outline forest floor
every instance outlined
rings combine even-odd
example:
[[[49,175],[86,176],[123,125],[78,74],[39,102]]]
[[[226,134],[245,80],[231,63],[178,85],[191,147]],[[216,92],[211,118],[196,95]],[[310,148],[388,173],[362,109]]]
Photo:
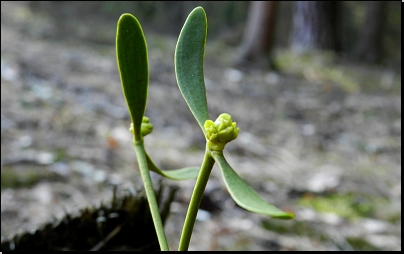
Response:
[[[206,194],[190,245],[190,250],[401,250],[401,73],[390,69],[342,61],[330,53],[296,56],[285,50],[275,49],[275,61],[280,71],[238,70],[231,67],[238,50],[220,41],[207,39],[204,67],[208,106],[211,120],[224,112],[229,113],[240,128],[239,137],[225,147],[225,157],[241,177],[266,200],[283,209],[297,214],[295,219],[287,221],[273,219],[248,212],[235,205],[226,190],[219,167],[215,166],[207,186]],[[25,3],[1,2],[1,238],[14,233],[32,229],[70,211],[109,199],[114,184],[124,187],[142,186],[132,143],[132,134],[128,131],[130,120],[120,83],[115,54],[115,23],[94,22],[85,24],[76,19],[60,24],[44,13],[32,12]],[[145,30],[149,57],[150,81],[146,113],[155,129],[145,139],[146,151],[163,170],[200,165],[203,159],[205,140],[199,127],[188,108],[177,86],[174,71],[174,52],[177,38],[154,34]],[[180,186],[166,225],[166,232],[171,250],[177,249],[184,219],[195,180],[177,182],[164,180],[166,184]],[[158,181],[160,176],[152,174],[153,180]]]

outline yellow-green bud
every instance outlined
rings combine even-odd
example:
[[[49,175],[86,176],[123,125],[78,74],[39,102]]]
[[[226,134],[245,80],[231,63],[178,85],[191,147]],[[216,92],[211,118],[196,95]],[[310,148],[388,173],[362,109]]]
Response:
[[[130,129],[129,129],[132,134],[135,135],[134,132],[134,130],[133,123],[131,123]]]
[[[145,116],[143,116],[141,127],[141,132],[142,136],[145,136],[151,133],[153,129],[152,123],[151,125],[149,122],[149,118]],[[129,130],[130,130],[133,135],[134,133],[134,129],[133,124],[132,122]]]
[[[148,123],[142,123],[141,126],[141,132],[142,136],[145,136],[151,133],[153,129],[153,128],[152,124]]]
[[[228,113],[223,113],[217,118],[215,122],[211,120],[207,120],[204,125],[206,133],[206,137],[208,140],[208,147],[213,151],[220,151],[224,149],[225,144],[237,138],[239,132],[239,128],[236,128],[236,122],[232,123],[231,117]]]

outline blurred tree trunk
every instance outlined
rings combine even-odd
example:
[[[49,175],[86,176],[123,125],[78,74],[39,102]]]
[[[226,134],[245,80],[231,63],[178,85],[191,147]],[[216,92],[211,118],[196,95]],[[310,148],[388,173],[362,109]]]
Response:
[[[270,55],[271,48],[273,44],[274,26],[278,3],[277,1],[253,1],[250,5],[249,10],[246,30],[245,30],[242,44],[241,45],[241,52],[237,61],[236,62],[236,67],[253,67],[264,68],[273,67]]]
[[[337,44],[338,32],[337,20],[338,6],[339,4],[335,1],[296,1],[293,7],[293,25],[291,35],[291,49],[299,53],[312,50],[335,50],[339,49],[339,45]]]
[[[365,17],[365,21],[363,25],[359,36],[359,40],[356,47],[356,57],[361,60],[363,60],[374,63],[379,63],[383,55],[382,37],[383,27],[385,21],[386,15],[385,17],[386,1],[368,1],[367,4],[367,11]]]

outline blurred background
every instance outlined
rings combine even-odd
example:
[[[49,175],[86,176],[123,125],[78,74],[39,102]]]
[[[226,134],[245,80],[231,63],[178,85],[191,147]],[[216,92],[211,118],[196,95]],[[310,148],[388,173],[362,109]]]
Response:
[[[208,32],[204,65],[208,104],[211,120],[224,112],[229,113],[240,128],[239,138],[226,146],[225,156],[238,174],[266,200],[285,210],[294,212],[297,218],[289,221],[277,220],[245,211],[233,202],[226,190],[219,169],[215,166],[209,181],[191,243],[190,250],[401,250],[401,3],[390,1],[358,2],[353,1],[303,2],[192,1],[134,2],[107,1],[101,2],[34,1],[12,2],[1,1],[1,237],[29,230],[64,214],[111,198],[113,184],[126,188],[142,186],[129,130],[130,118],[122,92],[115,54],[116,23],[122,13],[132,13],[142,25],[148,47],[150,82],[146,113],[155,129],[145,140],[146,150],[162,170],[199,165],[203,159],[205,140],[178,89],[174,71],[174,53],[177,39],[183,24],[191,10],[200,5],[205,9],[208,21]],[[177,249],[184,219],[195,180],[178,182],[163,180],[167,184],[180,186],[166,225],[168,242],[171,250]],[[160,177],[152,173],[153,180],[158,181]]]

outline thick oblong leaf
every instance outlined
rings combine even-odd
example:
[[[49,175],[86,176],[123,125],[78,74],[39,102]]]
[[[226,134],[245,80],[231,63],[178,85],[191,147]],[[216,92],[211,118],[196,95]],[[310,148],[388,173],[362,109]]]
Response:
[[[202,130],[205,134],[204,125],[205,121],[209,119],[204,78],[203,66],[205,46],[207,30],[207,21],[205,12],[202,7],[196,7],[189,15],[181,31],[177,44],[175,54],[175,69],[177,81],[180,90],[191,111],[196,119]]]
[[[150,170],[161,175],[173,180],[184,180],[193,179],[197,178],[199,173],[200,169],[199,167],[188,167],[180,169],[170,170],[162,170],[157,167],[154,163],[146,151],[146,156],[149,170]]]
[[[141,125],[146,106],[149,77],[148,68],[147,47],[141,26],[136,18],[130,14],[122,14],[118,22],[116,41],[116,49],[118,65],[124,94],[134,126],[134,134],[136,140],[141,140]]]
[[[222,152],[215,152],[211,152],[213,157],[218,164],[221,169],[226,186],[231,196],[236,203],[240,206],[249,211],[262,214],[268,215],[275,218],[286,219],[290,219],[294,218],[294,214],[292,213],[285,212],[268,203],[264,200],[250,187],[245,183],[231,167],[228,163],[224,157]]]

